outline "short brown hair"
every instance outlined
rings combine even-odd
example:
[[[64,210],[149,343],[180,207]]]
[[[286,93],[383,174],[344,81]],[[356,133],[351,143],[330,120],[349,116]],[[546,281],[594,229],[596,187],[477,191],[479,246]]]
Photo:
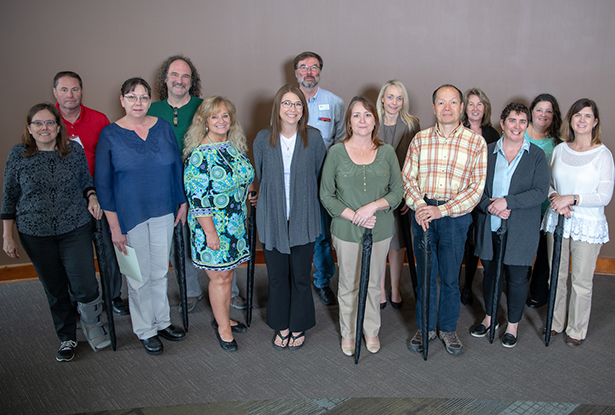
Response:
[[[64,77],[68,77],[73,78],[77,80],[81,89],[83,89],[81,77],[76,73],[72,71],[61,71],[56,74],[53,79],[54,89],[57,88],[58,83],[60,79]]]
[[[530,116],[530,112],[528,108],[524,104],[516,102],[512,102],[505,107],[502,112],[500,117],[501,121],[505,121],[512,112],[521,114],[525,114],[529,123]]]
[[[131,78],[127,80],[122,84],[121,89],[121,94],[122,96],[134,91],[138,85],[143,86],[146,90],[149,97],[151,98],[151,87],[144,79],[137,77],[134,78]]]
[[[302,60],[309,58],[309,57],[316,58],[319,62],[320,69],[322,70],[323,66],[323,61],[321,57],[317,54],[313,52],[307,51],[305,51],[295,57],[293,62],[295,71],[297,68],[298,70],[298,63]]]

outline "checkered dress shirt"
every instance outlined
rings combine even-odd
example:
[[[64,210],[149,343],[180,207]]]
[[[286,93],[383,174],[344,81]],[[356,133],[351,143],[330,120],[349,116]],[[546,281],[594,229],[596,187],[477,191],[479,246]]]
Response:
[[[436,126],[419,132],[412,140],[402,172],[404,184],[406,204],[415,211],[425,203],[423,197],[440,200],[446,200],[446,203],[438,207],[443,216],[458,217],[470,212],[479,202],[484,188],[487,171],[487,147],[483,137],[460,125],[447,138],[441,134]]]

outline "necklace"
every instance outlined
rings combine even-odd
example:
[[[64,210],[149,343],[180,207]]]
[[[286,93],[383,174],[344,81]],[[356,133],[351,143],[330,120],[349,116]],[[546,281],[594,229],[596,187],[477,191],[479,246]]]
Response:
[[[357,151],[359,151],[360,155],[362,156],[364,151],[373,148],[373,145],[371,145],[367,147],[362,150],[353,144],[352,139],[350,140],[349,141],[350,145]]]
[[[287,155],[290,154],[291,145],[287,144],[285,139],[282,139],[281,142],[284,146],[286,150],[286,153]]]
[[[286,155],[290,155],[291,151],[293,150],[296,138],[296,134],[290,138],[286,138],[283,134],[280,134],[280,141],[283,145],[286,151]]]

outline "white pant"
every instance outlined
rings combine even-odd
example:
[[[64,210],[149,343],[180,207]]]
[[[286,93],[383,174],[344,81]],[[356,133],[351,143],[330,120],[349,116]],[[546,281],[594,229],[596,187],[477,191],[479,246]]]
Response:
[[[150,219],[137,225],[127,233],[127,244],[135,249],[143,281],[140,283],[131,278],[127,278],[130,312],[134,332],[140,340],[144,340],[157,335],[157,331],[166,328],[171,324],[170,317],[170,308],[167,293],[167,274],[169,267],[169,256],[173,232],[174,214],[169,214],[164,216]]]
[[[563,237],[562,243],[561,258],[557,286],[552,329],[561,333],[565,327],[567,336],[582,340],[586,338],[590,315],[594,273],[597,260],[602,244],[592,244]],[[547,233],[547,246],[549,258],[552,258],[553,248],[553,233]],[[571,290],[568,311],[568,321],[566,326],[566,306],[569,269]]]

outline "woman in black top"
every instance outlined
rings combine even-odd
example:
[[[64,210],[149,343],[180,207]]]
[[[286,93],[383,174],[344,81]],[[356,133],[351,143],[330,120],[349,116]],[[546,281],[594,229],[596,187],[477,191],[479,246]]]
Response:
[[[472,88],[464,93],[464,104],[465,110],[462,116],[462,122],[465,127],[483,136],[487,144],[495,142],[499,139],[500,135],[491,124],[491,106],[490,101],[483,91],[478,88]],[[468,231],[468,236],[466,240],[465,255],[465,279],[461,297],[461,302],[466,305],[471,305],[473,301],[473,297],[471,288],[478,262],[478,258],[474,254],[475,245],[474,238],[476,218],[476,213],[473,211],[473,222]]]
[[[86,338],[95,351],[110,345],[108,334],[101,320],[102,305],[96,278],[91,236],[91,216],[99,220],[102,214],[88,169],[84,151],[80,145],[67,139],[64,124],[57,109],[52,104],[38,104],[30,109],[22,138],[22,142],[11,149],[5,166],[1,213],[3,224],[3,249],[10,258],[19,258],[19,252],[13,234],[13,229],[16,224],[22,246],[31,260],[46,293],[57,335],[62,343],[56,357],[58,361],[72,361],[76,345],[76,316],[71,301],[71,297],[78,302],[78,310],[81,316],[81,326]]]

